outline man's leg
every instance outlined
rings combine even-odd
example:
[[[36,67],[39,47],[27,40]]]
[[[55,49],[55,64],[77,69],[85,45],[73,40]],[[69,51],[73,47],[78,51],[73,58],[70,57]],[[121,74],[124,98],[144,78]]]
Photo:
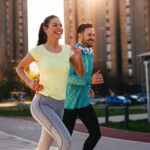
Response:
[[[89,137],[86,140],[83,147],[83,150],[93,150],[101,136],[100,128],[99,125],[97,117],[95,112],[92,106],[93,105],[89,105],[88,107],[83,108],[78,111],[78,115],[79,117],[87,128],[89,133]]]
[[[74,128],[77,115],[76,110],[64,109],[63,123],[64,123],[70,134],[71,136]]]

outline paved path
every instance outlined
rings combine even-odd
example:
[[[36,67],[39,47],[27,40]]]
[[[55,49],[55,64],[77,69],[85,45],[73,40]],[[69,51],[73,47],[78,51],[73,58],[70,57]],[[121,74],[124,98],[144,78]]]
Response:
[[[14,117],[16,118],[8,117],[0,117],[0,150],[35,150],[36,147],[39,139],[40,135],[41,128],[39,124],[35,122],[32,118],[20,118]],[[115,135],[122,135],[121,131],[123,130],[115,130],[115,132],[113,132],[113,138],[109,137],[104,136],[104,134],[111,132],[108,128],[104,128],[103,130],[102,128],[102,137],[100,141],[98,143],[94,150],[150,150],[150,141],[145,142],[141,142],[132,140],[127,140],[119,139],[119,136],[115,138],[114,139]],[[84,131],[85,129],[82,124],[76,124],[76,130],[73,134],[73,138],[72,136],[73,142],[71,148],[71,150],[80,150],[82,149],[82,145],[86,138],[87,138],[88,134]],[[123,131],[126,133],[129,135],[129,132]],[[131,133],[135,133],[135,136],[137,136],[135,131]],[[149,135],[149,140],[150,138],[150,134],[146,134],[144,135]],[[83,128],[82,132],[78,132]],[[143,133],[139,136],[143,137]]]

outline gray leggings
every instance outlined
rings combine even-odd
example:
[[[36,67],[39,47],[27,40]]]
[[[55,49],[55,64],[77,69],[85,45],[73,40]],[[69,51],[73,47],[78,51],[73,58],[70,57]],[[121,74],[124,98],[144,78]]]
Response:
[[[36,121],[42,125],[42,132],[38,147],[38,150],[48,150],[53,140],[55,140],[57,144],[59,150],[69,150],[69,149],[71,145],[71,137],[68,131],[62,121],[64,106],[64,100],[61,100],[61,101],[53,99],[54,98],[44,96],[40,94],[36,94],[33,99],[31,105],[31,112]]]

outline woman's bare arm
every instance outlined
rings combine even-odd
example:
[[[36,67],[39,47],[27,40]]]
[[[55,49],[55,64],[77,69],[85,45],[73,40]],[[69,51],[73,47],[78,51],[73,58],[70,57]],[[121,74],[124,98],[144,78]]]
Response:
[[[70,59],[70,61],[72,64],[78,76],[83,77],[85,72],[84,66],[81,55],[81,52],[77,47],[73,46],[71,48],[74,52],[74,53]]]
[[[25,70],[33,61],[35,61],[31,54],[29,52],[21,61],[18,65],[16,69],[16,71],[18,75],[31,89],[35,91],[39,91],[43,89],[43,86],[39,84],[38,84],[37,80],[32,80],[26,75]]]

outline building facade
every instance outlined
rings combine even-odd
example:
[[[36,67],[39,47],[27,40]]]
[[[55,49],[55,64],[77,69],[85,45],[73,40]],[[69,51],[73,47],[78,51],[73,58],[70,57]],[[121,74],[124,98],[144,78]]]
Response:
[[[149,10],[150,12],[150,6],[149,8],[150,1],[148,0],[142,0],[144,1],[136,0],[123,0],[125,1],[120,1],[120,17],[121,23],[120,21],[121,33],[121,44],[122,64],[122,69],[123,79],[124,83],[128,83],[132,85],[136,84],[145,87],[145,72],[143,64],[138,58],[137,55],[150,51],[150,46],[149,48],[150,40],[150,33],[149,35],[150,27],[150,15]]]
[[[0,33],[0,70],[1,70],[0,74],[0,78],[1,80],[4,76],[4,74],[3,74],[7,69],[8,64],[11,63],[17,63],[20,59],[24,57],[28,50],[28,39],[27,18],[27,0],[1,0],[0,3],[0,23],[1,21],[0,28],[1,32]]]
[[[68,44],[76,44],[76,31],[78,24],[84,23],[91,22],[94,26],[96,33],[96,43],[94,48],[95,56],[94,67],[99,68],[106,78],[107,79],[112,79],[114,84],[121,86],[122,84],[137,85],[141,85],[145,86],[145,71],[142,62],[141,63],[137,56],[138,55],[145,52],[150,52],[150,0],[89,0],[64,0],[65,20],[65,42]]]
[[[83,23],[92,23],[95,29],[96,29],[96,12],[95,10],[96,0],[64,0],[64,13],[65,31],[65,43],[68,44],[76,44],[77,40],[76,33],[78,26]],[[94,64],[95,66],[99,63],[96,62],[98,61],[96,47],[97,49],[97,41],[95,41],[94,49],[95,55],[96,53],[94,60]]]

